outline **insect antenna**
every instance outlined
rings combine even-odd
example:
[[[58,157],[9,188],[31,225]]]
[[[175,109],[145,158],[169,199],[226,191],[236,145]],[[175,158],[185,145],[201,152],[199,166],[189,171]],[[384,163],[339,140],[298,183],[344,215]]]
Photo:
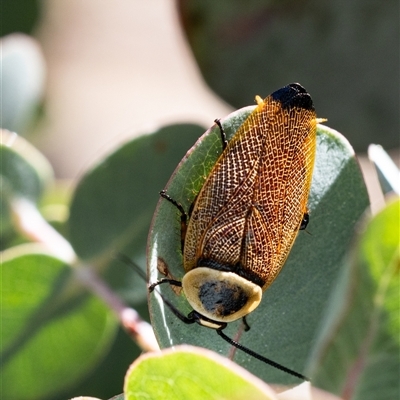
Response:
[[[191,324],[196,322],[196,318],[191,318],[183,314],[157,289],[157,286],[163,283],[168,283],[172,285],[178,286],[182,286],[181,282],[172,279],[164,278],[148,286],[149,293],[155,291],[159,294],[163,301],[168,307],[174,315],[186,324]],[[147,278],[145,272],[134,262],[127,256],[121,253],[114,254],[116,259],[132,267],[147,284]]]
[[[215,330],[219,336],[224,340],[233,346],[244,352],[249,355],[273,367],[282,371],[298,378],[306,381],[310,381],[310,379],[303,375],[295,371],[285,367],[280,364],[257,353],[235,341],[226,335],[221,329]]]
[[[120,261],[125,264],[130,266],[146,283],[147,281],[147,277],[145,272],[134,262],[127,256],[124,254],[117,252],[119,253],[115,253],[113,258]]]
[[[224,324],[219,329],[215,329],[218,335],[229,344],[249,355],[273,367],[298,378],[306,381],[310,381],[310,379],[303,375],[257,353],[232,339],[223,332],[223,329],[227,326]],[[200,319],[196,312],[192,312],[187,316],[180,311],[157,289],[157,286],[163,283],[168,283],[177,286],[182,286],[181,282],[172,279],[164,278],[148,286],[149,292],[156,291],[160,296],[165,304],[176,317],[186,324],[192,324],[196,322],[202,325],[200,320],[209,319],[202,317]],[[147,283],[147,278],[145,272],[138,266],[127,256],[120,253],[116,253],[115,258],[131,266],[140,276]],[[250,329],[245,317],[243,317],[243,321],[246,331]],[[216,321],[209,321],[212,322]]]

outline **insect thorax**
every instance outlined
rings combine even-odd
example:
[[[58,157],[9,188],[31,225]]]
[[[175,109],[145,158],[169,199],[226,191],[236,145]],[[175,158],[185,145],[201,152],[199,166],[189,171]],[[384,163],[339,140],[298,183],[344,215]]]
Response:
[[[262,291],[261,287],[238,275],[232,272],[220,271],[205,267],[198,267],[185,274],[182,280],[182,286],[188,301],[195,311],[212,320],[223,322],[230,322],[238,319],[250,313],[257,307],[261,300],[262,295]]]

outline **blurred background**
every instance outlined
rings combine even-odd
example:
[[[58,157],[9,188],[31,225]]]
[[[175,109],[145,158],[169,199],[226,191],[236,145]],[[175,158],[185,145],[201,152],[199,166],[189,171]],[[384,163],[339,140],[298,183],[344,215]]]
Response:
[[[379,143],[389,150],[399,148],[399,8],[396,0],[381,2],[371,0],[343,1],[261,1],[233,2],[153,0],[120,0],[100,3],[96,0],[46,1],[17,0],[2,3],[3,45],[3,126],[24,134],[48,156],[60,178],[76,178],[90,165],[119,143],[162,124],[179,121],[188,121],[210,126],[215,118],[226,115],[231,109],[253,104],[256,93],[264,97],[289,82],[300,82],[312,95],[319,116],[328,118],[328,124],[345,135],[359,153],[365,152],[369,143]],[[9,117],[7,113],[8,97],[23,96],[20,83],[7,81],[7,72],[16,68],[22,71],[25,82],[37,111],[35,124],[26,118]],[[22,32],[34,36],[36,43],[19,36],[5,36],[15,32]]]
[[[365,156],[369,143],[382,144],[399,166],[400,91],[399,56],[400,49],[399,6],[396,0],[379,1],[375,0],[334,1],[322,0],[258,0],[219,2],[208,0],[116,0],[108,2],[93,0],[15,0],[1,3],[2,39],[2,126],[23,135],[49,158],[58,178],[77,182],[84,172],[113,149],[135,136],[152,131],[167,123],[190,122],[209,127],[215,118],[224,116],[234,109],[253,104],[256,93],[263,97],[290,82],[300,82],[312,96],[319,117],[328,118],[327,124],[347,137],[359,156],[373,202],[380,203],[379,190],[375,190],[376,177]],[[132,357],[126,349],[126,360],[120,360],[119,365],[107,362],[92,374],[93,392],[83,386],[64,396],[97,392],[99,383],[109,387],[110,364],[121,370],[117,375],[121,378]],[[121,347],[127,349],[129,339],[122,335],[117,341]],[[118,393],[118,389],[108,387],[110,395]]]
[[[25,73],[32,75],[32,79],[44,81],[41,114],[36,126],[24,125],[23,130],[31,141],[48,156],[59,178],[76,178],[95,161],[103,157],[112,147],[141,133],[150,132],[157,126],[171,122],[188,121],[211,125],[216,117],[228,114],[231,109],[206,86],[181,30],[176,5],[172,0],[135,1],[121,0],[100,3],[96,0],[72,1],[19,1],[3,3],[3,35],[16,31],[32,34],[37,41],[42,59],[32,61],[29,57],[38,58],[23,48],[21,36],[20,56],[26,64],[25,68],[38,69]],[[8,127],[21,133],[21,128],[17,123]],[[6,37],[3,45],[12,41],[16,44],[16,38]],[[254,96],[248,98],[251,105]]]

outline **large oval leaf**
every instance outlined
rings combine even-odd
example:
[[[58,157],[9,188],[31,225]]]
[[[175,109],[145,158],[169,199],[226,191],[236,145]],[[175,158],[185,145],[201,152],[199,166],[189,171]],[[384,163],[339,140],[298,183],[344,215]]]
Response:
[[[316,385],[346,398],[365,400],[374,399],[386,400],[400,398],[400,383],[399,379],[400,361],[399,357],[400,347],[400,319],[399,299],[400,293],[400,246],[399,242],[400,204],[398,199],[382,211],[370,221],[358,239],[356,248],[352,249],[342,267],[338,284],[334,291],[322,323],[321,333],[311,359],[310,368]]]
[[[40,152],[24,139],[15,133],[5,130],[1,130],[1,139],[0,154],[2,162],[1,174],[2,186],[2,194],[9,202],[13,197],[24,198],[36,204],[42,194],[44,189],[53,178],[53,171],[48,161]]]
[[[265,400],[276,400],[277,398],[271,389],[266,384],[236,365],[212,352],[190,346],[180,346],[175,351],[167,350],[157,353],[149,353],[136,360],[129,369],[125,379],[124,392],[126,400],[144,399],[161,400],[211,399],[228,400],[250,399]]]
[[[163,128],[153,134],[137,138],[126,144],[110,155],[86,174],[79,183],[72,200],[69,223],[69,234],[71,243],[81,259],[91,259],[106,254],[110,255],[117,250],[130,247],[129,254],[140,253],[144,256],[146,239],[152,215],[158,199],[158,193],[185,152],[200,135],[204,130],[198,126],[183,124]]]
[[[13,231],[15,222],[13,219],[13,213],[14,201],[17,199],[23,199],[35,205],[42,195],[45,188],[53,178],[53,172],[51,167],[47,160],[40,152],[24,139],[15,133],[5,130],[1,130],[1,143],[0,147],[1,169],[1,196],[0,200],[1,206],[1,222],[0,229],[2,233],[3,247],[7,246],[8,240],[14,237]]]
[[[318,126],[317,137],[317,157],[309,201],[310,221],[307,231],[300,233],[283,270],[271,287],[264,293],[262,303],[247,319],[252,328],[239,339],[241,343],[257,352],[299,372],[304,372],[307,359],[331,290],[337,277],[338,267],[353,234],[354,225],[368,205],[367,193],[362,176],[351,146],[339,133],[326,127]],[[180,244],[180,213],[167,201],[160,200],[153,221],[148,244],[148,266],[151,283],[164,276],[157,271],[168,271],[176,279],[182,278],[183,272]],[[188,210],[190,206],[221,151],[220,133],[215,125],[204,134],[181,162],[166,187],[168,193]],[[231,350],[229,345],[223,342],[214,331],[200,326],[186,325],[176,318],[157,295],[150,296],[150,308],[153,325],[161,346],[166,347],[182,343],[188,343],[212,349],[222,354],[229,355]],[[299,380],[267,366],[237,350],[234,360],[268,382],[291,383]],[[254,108],[247,107],[232,114],[222,121],[229,139]],[[159,290],[184,313],[188,313],[190,308],[182,293],[172,291],[168,285],[160,285]],[[233,338],[241,331],[240,321],[228,325],[226,333]]]

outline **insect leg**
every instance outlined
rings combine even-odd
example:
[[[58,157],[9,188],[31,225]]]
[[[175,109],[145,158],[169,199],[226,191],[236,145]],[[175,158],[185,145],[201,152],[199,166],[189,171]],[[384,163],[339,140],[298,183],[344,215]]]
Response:
[[[114,257],[119,260],[126,264],[130,265],[139,275],[144,281],[147,281],[147,278],[145,272],[138,266],[128,257],[125,255],[121,253],[117,253]],[[155,287],[163,283],[168,283],[171,285],[177,286],[181,287],[182,286],[181,282],[176,280],[167,278],[164,278],[159,280],[152,284],[148,285],[149,294],[150,293],[154,291]]]
[[[220,130],[221,139],[222,143],[222,150],[224,151],[227,146],[228,143],[225,132],[220,121],[220,119],[215,119],[214,121],[218,126]]]
[[[242,318],[242,322],[244,326],[244,331],[246,331],[246,332],[250,330],[250,327],[247,321],[246,316],[243,316]]]
[[[182,283],[179,281],[172,279],[167,278],[163,278],[153,283],[148,286],[149,293],[153,292],[156,286],[157,286],[164,283],[168,283],[171,285],[182,287]]]
[[[161,190],[163,191],[160,191],[160,196],[174,205],[180,211],[181,215],[181,248],[183,254],[185,237],[186,235],[187,225],[187,221],[188,217],[182,205],[167,194],[165,190]]]
[[[161,297],[163,301],[175,316],[179,318],[180,320],[186,324],[192,324],[196,322],[196,320],[189,315],[190,316],[186,316],[179,311],[173,304],[158,291],[157,292]]]
[[[300,224],[299,230],[305,230],[309,222],[309,215],[307,211],[305,214],[304,212],[303,218]]]

